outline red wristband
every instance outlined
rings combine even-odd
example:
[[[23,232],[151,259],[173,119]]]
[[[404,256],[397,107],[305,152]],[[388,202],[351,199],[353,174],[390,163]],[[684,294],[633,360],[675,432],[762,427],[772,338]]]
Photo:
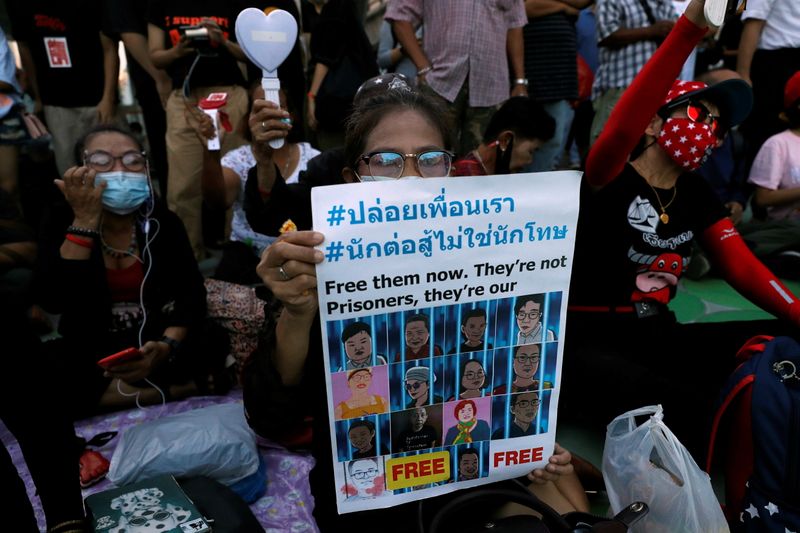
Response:
[[[66,234],[65,239],[79,246],[90,249],[93,248],[93,240],[84,238],[74,235],[70,234]]]

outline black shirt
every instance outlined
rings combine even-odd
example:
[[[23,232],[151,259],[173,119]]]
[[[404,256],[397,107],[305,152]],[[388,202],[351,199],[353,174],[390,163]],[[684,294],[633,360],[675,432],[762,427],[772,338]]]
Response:
[[[574,18],[562,13],[555,13],[546,16],[529,19],[528,24],[523,28],[525,72],[530,84],[529,89],[531,95],[536,101],[547,102],[578,99],[577,66],[576,60],[577,46]]]
[[[236,18],[243,7],[238,0],[151,0],[148,8],[147,21],[164,31],[164,49],[171,49],[180,38],[180,27],[198,25],[204,17],[213,19],[219,26],[227,39],[236,43],[235,28]],[[245,81],[236,59],[222,46],[217,46],[215,56],[201,56],[191,75],[191,88],[236,85],[245,85]],[[168,66],[167,71],[173,81],[173,88],[181,88],[197,54],[189,54],[174,61]]]
[[[583,185],[570,293],[570,305],[623,306],[644,298],[666,304],[675,295],[677,283],[685,269],[692,251],[692,241],[702,235],[703,231],[726,216],[726,210],[702,176],[692,173],[679,175],[674,190],[654,189],[628,164],[623,171],[617,178],[597,192],[590,191],[585,181]],[[666,211],[669,217],[667,225],[658,220],[660,214],[659,197],[662,204],[670,203]],[[659,289],[657,282],[661,282],[665,285]]]
[[[395,443],[396,448],[394,452],[401,452],[412,451],[431,448],[435,446],[439,438],[435,429],[431,426],[425,425],[420,431],[416,432],[408,429],[400,433]]]
[[[12,26],[12,34],[15,39],[26,43],[30,50],[35,67],[40,100],[46,105],[62,107],[89,107],[97,105],[103,95],[104,84],[103,51],[100,39],[102,12],[101,0],[76,0],[69,2],[62,0],[30,0],[6,2]]]

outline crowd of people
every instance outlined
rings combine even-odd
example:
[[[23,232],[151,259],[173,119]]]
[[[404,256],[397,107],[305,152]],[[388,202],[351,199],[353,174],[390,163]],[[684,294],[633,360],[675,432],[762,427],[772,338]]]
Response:
[[[0,35],[0,321],[15,378],[36,371],[37,380],[12,379],[0,404],[1,418],[18,439],[38,489],[50,532],[85,531],[79,488],[97,477],[70,422],[106,411],[229,390],[228,342],[207,316],[207,293],[199,264],[219,248],[213,279],[255,287],[268,310],[257,346],[239,373],[248,421],[257,434],[283,443],[312,423],[314,514],[321,531],[337,531],[368,520],[398,531],[413,530],[419,518],[413,505],[342,515],[337,513],[315,268],[324,236],[312,229],[311,188],[369,181],[582,169],[584,173],[570,294],[559,420],[601,430],[615,416],[642,405],[664,403],[673,429],[699,461],[713,401],[732,367],[736,349],[753,334],[795,334],[800,323],[800,304],[780,278],[800,278],[800,5],[794,0],[749,0],[746,11],[711,29],[703,14],[705,0],[224,0],[76,0],[68,2],[6,0],[10,31]],[[301,31],[280,71],[280,103],[264,100],[260,73],[236,43],[235,18],[244,7],[284,9],[294,16]],[[518,297],[513,373],[510,436],[527,435],[540,424],[530,416],[550,382],[537,379],[541,343],[557,339],[537,318],[543,303],[535,296]],[[669,307],[681,278],[706,276],[710,270],[777,319],[709,324],[680,324]],[[372,354],[370,324],[354,322],[340,334],[350,395],[335,406],[336,419],[381,406],[384,399],[359,386],[397,354]],[[572,454],[558,445],[548,464],[508,487],[529,489],[562,512],[589,510]],[[418,450],[437,439],[428,422],[435,374],[432,365],[407,368],[408,428],[393,439],[400,450]],[[487,386],[484,368],[473,359],[463,361],[461,385],[454,393],[456,424],[443,439],[448,444],[471,443],[475,432],[491,434],[474,401]],[[446,355],[446,349],[429,341],[430,320],[420,308],[406,320],[404,362]],[[145,131],[136,134],[118,111],[119,46],[123,48]],[[367,420],[349,426],[355,468],[379,454],[374,424]],[[485,310],[463,316],[458,353],[484,351]],[[7,453],[2,462],[19,509],[27,509],[19,531],[35,531],[33,512]],[[365,28],[368,13],[385,6],[379,42],[372,43]],[[46,411],[22,399],[70,388]],[[675,359],[704,345],[691,373],[675,372]],[[98,361],[131,347],[135,353],[118,364],[98,366]],[[466,480],[474,473],[473,448],[458,457]],[[50,438],[68,443],[56,452],[42,447],[44,422]],[[208,102],[220,104],[216,115],[202,111]],[[8,43],[17,43],[19,66]]]

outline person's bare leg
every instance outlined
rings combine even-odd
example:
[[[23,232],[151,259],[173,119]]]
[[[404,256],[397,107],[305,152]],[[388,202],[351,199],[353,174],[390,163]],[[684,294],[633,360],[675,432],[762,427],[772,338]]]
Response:
[[[557,480],[544,483],[530,483],[527,488],[540,500],[562,515],[573,511],[589,512],[589,501],[575,473],[562,476]],[[529,515],[540,516],[539,514],[524,506],[516,503],[508,503],[497,512],[497,519],[517,515]]]
[[[573,473],[569,475],[565,475],[561,477],[553,483],[558,491],[570,504],[573,511],[589,512],[590,507],[587,495],[577,475]],[[529,487],[536,495],[536,489],[537,485],[533,484]]]

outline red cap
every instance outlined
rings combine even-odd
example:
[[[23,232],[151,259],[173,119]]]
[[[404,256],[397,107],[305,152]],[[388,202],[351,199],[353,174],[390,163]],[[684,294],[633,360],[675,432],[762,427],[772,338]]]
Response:
[[[709,86],[702,82],[694,81],[675,81],[669,91],[662,105],[666,106],[674,101],[676,104],[684,99],[694,98],[701,99],[706,99],[716,104],[720,109],[724,121],[729,127],[741,123],[749,114],[753,105],[752,88],[742,79],[728,79]]]
[[[696,81],[686,81],[676,80],[670,89],[662,105],[666,105],[677,98],[689,93],[709,87],[705,83]]]
[[[788,109],[800,99],[800,71],[798,71],[788,80],[785,86],[784,97],[784,109]]]

